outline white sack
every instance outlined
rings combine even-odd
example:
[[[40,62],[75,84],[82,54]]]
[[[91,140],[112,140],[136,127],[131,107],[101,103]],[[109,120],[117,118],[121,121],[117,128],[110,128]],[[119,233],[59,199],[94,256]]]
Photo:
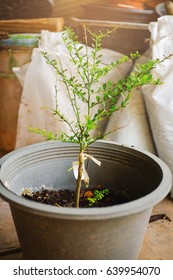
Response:
[[[157,66],[153,71],[154,76],[158,77],[164,82],[163,85],[150,87],[146,86],[143,89],[143,93],[149,117],[153,135],[158,155],[170,168],[173,173],[173,58],[169,59],[171,60],[167,60],[163,63]],[[150,23],[149,28],[150,28],[151,36],[152,41],[151,42],[152,58],[158,58],[162,59],[163,57],[173,53],[173,16],[165,16],[159,18],[157,22]],[[171,195],[173,198],[173,189]]]
[[[19,81],[22,87],[24,87],[24,83],[27,70],[28,70],[29,64],[28,62],[27,64],[26,64],[21,67],[13,67],[13,69],[12,69]]]
[[[44,137],[28,131],[28,126],[36,127],[57,133],[62,131],[70,133],[67,125],[57,119],[57,117],[52,115],[52,109],[56,109],[55,90],[55,84],[58,89],[58,103],[61,110],[67,117],[73,120],[74,114],[67,96],[65,87],[57,78],[55,71],[51,66],[47,64],[45,60],[40,53],[40,50],[44,50],[55,57],[59,57],[63,64],[64,68],[67,68],[77,75],[76,71],[70,60],[69,54],[65,46],[60,33],[55,33],[47,31],[42,31],[39,47],[33,50],[32,60],[28,67],[23,84],[24,84],[23,92],[18,117],[18,125],[16,143],[16,148],[41,141],[45,141]],[[132,66],[132,62],[127,62],[116,69],[111,71],[108,75],[100,80],[100,84],[108,80],[118,80],[128,75]],[[102,49],[103,56],[101,60],[105,63],[115,61],[123,56],[122,54],[106,49]],[[82,113],[85,114],[86,106],[80,102],[79,105]],[[101,133],[104,128],[102,124]],[[18,75],[22,75],[19,70]],[[88,49],[91,53],[92,48]]]
[[[155,154],[155,147],[154,145],[150,127],[148,117],[145,106],[143,98],[141,88],[133,89],[133,95],[129,101],[129,103],[125,109],[121,109],[113,114],[110,118],[107,125],[106,129],[106,133],[110,131],[115,130],[114,132],[107,136],[108,139],[114,141],[127,145],[133,146],[139,149],[148,151]],[[137,60],[138,64],[144,63],[149,59],[150,55],[150,51],[148,49],[147,52]]]

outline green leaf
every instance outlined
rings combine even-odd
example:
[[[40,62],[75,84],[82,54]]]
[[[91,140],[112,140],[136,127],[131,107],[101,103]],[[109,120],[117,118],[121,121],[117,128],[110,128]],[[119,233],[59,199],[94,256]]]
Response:
[[[107,88],[107,84],[105,83],[104,82],[103,87],[102,85],[104,92]]]
[[[99,103],[101,99],[100,96],[96,96],[97,103],[98,101]]]

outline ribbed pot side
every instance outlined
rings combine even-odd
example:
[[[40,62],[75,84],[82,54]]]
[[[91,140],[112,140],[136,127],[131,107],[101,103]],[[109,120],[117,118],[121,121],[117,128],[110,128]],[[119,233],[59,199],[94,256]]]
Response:
[[[164,162],[155,156],[149,153],[139,151],[131,147],[124,146],[113,142],[99,141],[90,146],[86,152],[101,161],[101,165],[99,168],[91,159],[86,163],[87,171],[90,176],[91,186],[102,185],[113,190],[127,190],[133,201],[114,206],[99,208],[68,208],[51,206],[24,199],[19,195],[23,187],[39,187],[44,184],[49,187],[53,187],[57,189],[68,188],[75,189],[75,180],[73,175],[73,171],[68,171],[72,164],[72,162],[77,160],[78,145],[68,143],[63,143],[56,141],[49,141],[24,147],[8,154],[0,160],[1,170],[0,177],[1,181],[0,194],[10,205],[23,254],[25,259],[110,259],[137,259],[144,237],[153,206],[162,200],[170,192],[172,181],[171,172]]]

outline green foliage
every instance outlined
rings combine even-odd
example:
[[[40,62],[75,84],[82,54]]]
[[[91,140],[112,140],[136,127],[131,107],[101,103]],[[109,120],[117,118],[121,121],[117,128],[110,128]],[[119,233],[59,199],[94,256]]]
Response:
[[[107,189],[99,190],[95,190],[93,191],[93,195],[92,197],[88,197],[87,199],[89,202],[89,204],[87,204],[91,207],[94,206],[94,205],[105,197],[105,195],[108,195],[109,193],[109,189],[105,188]]]
[[[53,114],[58,116],[60,120],[65,122],[69,126],[72,136],[63,132],[58,136],[49,133],[46,135],[43,129],[42,134],[49,139],[51,134],[53,139],[57,139],[61,141],[77,143],[79,144],[82,150],[85,150],[90,144],[104,137],[99,134],[94,138],[91,135],[91,131],[95,129],[100,121],[122,108],[126,107],[130,99],[132,90],[137,87],[148,84],[152,84],[153,85],[161,83],[159,79],[154,79],[150,71],[158,64],[159,60],[152,60],[142,65],[138,65],[134,72],[131,73],[127,78],[121,79],[118,81],[108,81],[104,84],[100,84],[100,79],[105,76],[111,71],[127,61],[134,60],[140,56],[138,52],[123,57],[106,65],[101,62],[102,55],[100,51],[102,48],[102,39],[110,35],[114,31],[110,30],[104,33],[100,32],[96,34],[85,28],[84,29],[86,45],[80,44],[77,36],[71,28],[67,27],[62,36],[69,53],[71,61],[75,67],[79,76],[79,78],[67,68],[63,68],[62,62],[59,58],[58,60],[52,59],[48,53],[42,51],[42,54],[48,63],[54,68],[60,80],[64,83],[75,117],[75,121],[66,118],[57,104],[56,108],[53,112]],[[87,115],[84,117],[78,105],[79,100],[87,105]],[[93,49],[90,54],[87,42],[87,33],[88,31],[92,38],[92,45]],[[123,97],[121,104],[117,104],[119,97]],[[95,85],[99,85],[95,91]],[[55,91],[58,97],[58,90]],[[91,113],[95,110],[95,114]],[[41,129],[37,132],[41,133]]]

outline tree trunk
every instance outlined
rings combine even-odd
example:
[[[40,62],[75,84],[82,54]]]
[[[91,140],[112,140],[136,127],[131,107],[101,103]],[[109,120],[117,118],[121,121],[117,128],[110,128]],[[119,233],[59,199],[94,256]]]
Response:
[[[79,162],[78,173],[78,177],[76,183],[76,192],[75,203],[75,207],[79,207],[79,201],[80,197],[81,185],[82,178],[84,167],[84,156],[83,151],[81,148],[79,155]]]

